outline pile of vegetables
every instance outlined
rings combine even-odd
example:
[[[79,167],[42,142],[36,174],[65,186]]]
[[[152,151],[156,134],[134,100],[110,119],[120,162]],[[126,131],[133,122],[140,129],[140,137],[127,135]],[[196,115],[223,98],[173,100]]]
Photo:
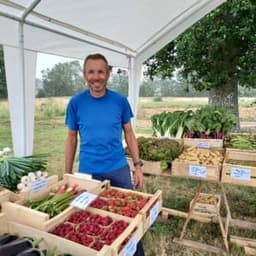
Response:
[[[38,199],[32,199],[28,200],[27,205],[29,207],[36,210],[49,214],[50,219],[51,218],[59,214],[69,206],[71,201],[78,195],[79,191],[78,190],[79,186],[80,185],[76,184],[70,187],[66,184],[64,184],[54,192],[53,191],[47,195],[42,198]]]
[[[215,106],[206,106],[193,112],[192,110],[185,111],[165,112],[151,116],[152,127],[153,131],[153,135],[158,137],[163,136],[170,136],[176,138],[181,138],[185,137],[192,138],[204,138],[223,139],[225,135],[229,132],[235,127],[236,123],[236,116],[230,111],[224,108]]]
[[[251,134],[229,134],[229,135],[225,137],[224,144],[225,147],[230,148],[240,149],[249,150],[256,150],[256,136]]]
[[[186,149],[178,156],[179,157],[175,160],[178,161],[183,162],[191,164],[208,165],[221,165],[224,159],[223,155],[218,151],[214,151],[209,149],[203,148],[194,147],[190,147]]]
[[[154,138],[138,137],[137,140],[141,159],[151,161],[161,161],[160,166],[162,170],[169,168],[172,161],[174,159],[182,152],[182,148],[181,144],[177,141],[172,139],[164,139]],[[127,148],[126,149],[126,153],[129,157],[130,154]]]
[[[18,188],[16,187],[23,188],[27,186],[32,182],[35,181],[40,174],[40,177],[44,176],[45,177],[49,174],[45,173],[47,160],[42,158],[46,155],[34,155],[22,157],[8,156],[11,151],[9,148],[4,148],[3,151],[0,151],[0,186],[15,192]],[[22,181],[23,176],[29,176],[26,180],[24,177]],[[19,185],[21,183],[24,185]]]
[[[26,237],[19,237],[15,234],[10,233],[6,233],[1,235],[0,236],[0,255],[3,256],[44,256],[73,256],[70,254],[65,253],[61,254],[56,254],[57,249],[58,248],[54,247],[47,249],[41,249],[39,248],[40,244],[43,240],[43,238],[37,239],[36,240],[32,238]]]

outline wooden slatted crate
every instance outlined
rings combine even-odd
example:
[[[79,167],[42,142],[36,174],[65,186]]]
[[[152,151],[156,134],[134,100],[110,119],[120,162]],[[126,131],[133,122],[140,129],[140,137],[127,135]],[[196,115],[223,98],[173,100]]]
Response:
[[[28,199],[32,198],[30,197],[25,197],[20,200],[15,202],[16,203],[10,202],[2,202],[2,212],[7,214],[9,220],[14,220],[21,224],[28,225],[36,228],[42,230],[46,230],[48,226],[55,222],[58,216],[50,218],[49,214],[32,209],[25,206]],[[108,181],[101,182],[97,180],[81,178],[74,175],[69,174],[65,174],[63,180],[62,180],[42,191],[33,196],[33,199],[37,198],[38,199],[47,196],[54,187],[58,187],[64,184],[68,184],[70,186],[77,184],[79,185],[81,189],[85,189],[89,192],[94,193],[92,194],[97,194],[104,190],[109,183]],[[63,216],[71,211],[73,207],[70,206],[64,210],[60,215]]]
[[[154,223],[162,209],[162,191],[159,190],[152,194],[145,193],[132,190],[124,189],[116,187],[110,186],[109,184],[103,189],[105,190],[101,192],[104,193],[104,191],[113,189],[113,190],[126,194],[126,193],[130,193],[147,198],[149,198],[149,199],[142,209],[138,211],[138,215],[142,215],[143,227],[143,235],[148,230],[150,226]],[[99,194],[100,198],[105,198],[101,196],[103,194]]]
[[[229,149],[226,149],[225,157],[222,169],[221,182],[226,183],[230,183],[239,185],[243,185],[255,187],[256,185],[256,151],[254,150],[247,150],[233,149],[227,148]]]
[[[183,138],[183,144],[185,148],[193,146],[203,148],[207,148],[214,149],[218,150],[223,148],[223,140],[221,139],[210,139],[192,138]]]
[[[196,201],[193,211],[192,209],[192,213],[200,216],[210,218],[214,216],[217,216],[217,209],[219,212],[220,208],[221,201],[221,197],[219,194],[211,195],[213,194],[204,193],[200,193],[197,202]],[[195,199],[193,198],[190,203],[190,209]],[[215,204],[213,200],[216,200],[216,206]]]
[[[10,191],[6,189],[2,189],[1,191],[0,189],[0,213],[1,211],[1,204],[4,202],[9,201],[11,196],[11,192]]]
[[[221,166],[215,165],[217,166],[211,165],[202,165],[182,162],[175,160],[172,162],[172,166],[171,175],[173,176],[189,178],[201,180],[216,181],[220,181],[221,170]]]
[[[158,175],[165,175],[168,173],[168,169],[167,171],[163,171],[160,166],[161,161],[149,161],[143,160],[143,165],[142,169],[143,173],[147,174]],[[132,170],[134,170],[133,163],[132,159],[127,157],[127,160],[129,165]],[[170,169],[169,172],[170,174]]]
[[[102,256],[111,255],[110,248],[108,247],[104,247],[104,251],[98,253],[93,250],[87,250],[87,248],[81,245],[65,239],[59,237],[51,234],[45,231],[42,231],[29,226],[23,225],[13,221],[8,220],[5,213],[0,213],[0,234],[8,233],[12,233],[16,234],[21,237],[31,237],[35,239],[39,239],[43,238],[43,240],[40,244],[40,249],[48,249],[57,246],[57,253],[68,253],[79,256],[84,256],[86,251],[86,255],[91,256]]]
[[[104,245],[100,251],[84,246],[83,245],[69,240],[55,235],[48,232],[39,230],[7,219],[6,214],[2,213],[0,216],[0,234],[7,233],[14,233],[20,236],[28,237],[32,237],[36,239],[40,239],[43,238],[43,240],[40,244],[40,248],[45,249],[51,248],[57,246],[57,254],[63,253],[67,253],[78,256],[118,256],[133,255],[133,253],[136,248],[136,244],[141,235],[142,229],[141,220],[142,216],[138,216],[132,220],[125,218],[121,216],[114,216],[110,214],[114,220],[123,220],[129,223],[129,226],[124,230],[122,234],[117,237],[111,245]],[[62,219],[55,222],[51,227],[49,225],[49,230],[60,223],[61,223]],[[74,209],[64,217],[66,218],[72,213],[77,210]],[[126,241],[126,245],[122,245],[124,241]]]
[[[4,201],[8,201],[15,202],[21,200],[25,198],[32,198],[40,196],[41,190],[45,190],[47,189],[58,182],[58,176],[56,175],[52,175],[43,180],[39,181],[37,181],[33,184],[35,185],[32,189],[27,189],[23,191],[19,191],[13,192],[9,190],[5,189],[1,191],[0,192],[0,203]],[[41,185],[43,181],[43,187],[36,189],[36,185],[39,184],[41,182]]]
[[[183,177],[202,180],[216,181],[220,181],[221,169],[222,164],[223,160],[223,150],[217,150],[202,148],[192,147],[188,147],[190,148],[185,148],[181,155],[172,162],[172,166],[171,175],[174,176]]]
[[[169,176],[171,175],[171,167],[165,170],[164,171],[161,167],[161,161],[154,161],[146,160],[142,159],[143,163],[143,165],[142,169],[143,173],[148,174],[156,175]],[[183,149],[183,139],[179,139],[168,137],[161,137],[159,138],[153,137],[154,141],[155,139],[162,140],[170,140],[178,142],[181,146]],[[135,171],[134,170],[134,167],[132,158],[128,156],[126,157],[131,170]]]

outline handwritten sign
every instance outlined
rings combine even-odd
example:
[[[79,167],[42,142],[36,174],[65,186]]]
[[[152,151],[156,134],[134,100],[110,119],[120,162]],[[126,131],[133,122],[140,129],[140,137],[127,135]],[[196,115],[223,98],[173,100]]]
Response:
[[[78,196],[72,201],[70,205],[74,207],[76,207],[82,209],[86,209],[91,203],[93,201],[97,198],[97,195],[96,195],[88,192],[84,192]]]
[[[202,178],[206,178],[207,174],[207,170],[206,166],[194,165],[189,165],[189,176]]]
[[[151,226],[155,221],[159,213],[159,203],[161,202],[157,201],[150,211],[149,216],[149,226]]]
[[[196,145],[196,147],[203,148],[210,148],[210,146],[208,142],[198,142]]]
[[[134,234],[125,246],[123,250],[123,256],[133,256],[135,254],[137,247],[138,239],[136,233],[135,236]]]
[[[30,192],[31,194],[36,193],[46,188],[48,184],[48,179],[46,178],[44,179],[43,179],[36,181],[31,184]]]
[[[249,181],[251,180],[251,170],[247,169],[235,168],[231,168],[230,175],[231,178],[234,179]]]

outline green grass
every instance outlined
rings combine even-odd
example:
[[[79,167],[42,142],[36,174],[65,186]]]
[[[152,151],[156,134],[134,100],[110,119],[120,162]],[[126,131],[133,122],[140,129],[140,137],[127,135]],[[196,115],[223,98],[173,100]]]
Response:
[[[135,131],[136,134],[143,134],[152,135],[153,133],[153,132],[152,128],[141,128],[137,127]]]
[[[66,99],[46,99],[42,100],[37,100],[36,105],[35,118],[34,153],[49,153],[47,170],[52,174],[57,174],[60,178],[64,172],[64,156],[65,140],[67,131],[64,124]],[[171,216],[169,219],[163,222],[159,220],[152,226],[143,238],[144,247],[147,256],[169,256],[173,255],[178,256],[188,255],[201,256],[210,256],[215,254],[208,253],[198,250],[192,250],[174,243],[173,239],[179,236],[184,222],[184,218],[175,217]],[[162,190],[163,202],[164,207],[175,209],[182,211],[188,211],[189,204],[194,195],[197,181],[193,180],[172,177],[152,176],[145,176],[145,184],[142,191],[149,193],[155,193],[158,189]],[[239,186],[229,185],[225,185],[232,215],[232,217],[256,222],[256,189]],[[224,248],[218,224],[204,224],[192,221],[189,224],[185,238],[199,241]],[[199,100],[192,100],[170,99],[162,98],[162,101],[155,102],[152,98],[141,98],[139,104],[139,109],[146,110],[169,108],[177,109],[178,108],[199,107],[207,103],[205,99]],[[0,101],[0,149],[7,146],[12,147],[9,119],[8,106],[5,101]],[[235,235],[256,238],[256,231],[244,230],[232,227],[229,234]],[[143,134],[152,135],[151,127],[138,127],[136,129],[136,136]],[[245,255],[242,249],[230,243],[232,255],[241,256]],[[148,118],[148,116],[143,116],[142,120]],[[251,117],[255,122],[255,116]],[[242,102],[246,106],[246,101]],[[77,164],[76,161],[74,170]]]
[[[190,103],[186,102],[175,102],[157,101],[151,101],[149,102],[143,103],[139,103],[139,108],[146,109],[164,108],[180,108],[184,109],[191,108],[197,108],[207,105],[203,103],[193,102]]]

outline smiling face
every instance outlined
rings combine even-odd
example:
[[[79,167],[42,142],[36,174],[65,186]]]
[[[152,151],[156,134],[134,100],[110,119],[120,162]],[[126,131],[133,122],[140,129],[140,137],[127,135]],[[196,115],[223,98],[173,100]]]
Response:
[[[88,59],[85,64],[84,67],[84,78],[86,81],[88,85],[91,95],[95,97],[100,97],[104,95],[106,91],[106,85],[109,78],[109,69],[107,63],[102,59]]]

